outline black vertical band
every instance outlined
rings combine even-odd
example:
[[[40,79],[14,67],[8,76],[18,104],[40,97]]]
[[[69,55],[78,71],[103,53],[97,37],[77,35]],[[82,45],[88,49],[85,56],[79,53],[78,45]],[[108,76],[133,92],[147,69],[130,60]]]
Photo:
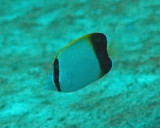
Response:
[[[59,62],[57,58],[56,58],[53,65],[54,67],[54,82],[56,87],[58,91],[61,91],[59,80]]]
[[[101,33],[93,33],[91,36],[91,41],[96,55],[99,61],[100,66],[101,70],[101,76],[102,76],[110,71],[110,70],[112,66],[112,62],[108,55],[107,50],[107,39],[105,35]]]

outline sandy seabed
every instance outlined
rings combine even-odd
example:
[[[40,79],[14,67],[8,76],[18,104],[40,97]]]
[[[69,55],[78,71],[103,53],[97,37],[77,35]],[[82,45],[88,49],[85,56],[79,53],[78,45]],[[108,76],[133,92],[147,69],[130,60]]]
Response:
[[[13,0],[0,0],[0,90],[0,128],[160,128],[160,1],[158,0],[78,0],[77,1],[71,0],[54,1],[44,0]],[[60,93],[51,91],[43,90],[43,86],[46,82],[48,72],[50,72],[54,58],[60,49],[66,45],[71,41],[79,37],[92,32],[101,32],[107,34],[108,43],[112,42],[115,46],[113,51],[114,65],[111,71],[101,79],[78,91],[73,93]]]

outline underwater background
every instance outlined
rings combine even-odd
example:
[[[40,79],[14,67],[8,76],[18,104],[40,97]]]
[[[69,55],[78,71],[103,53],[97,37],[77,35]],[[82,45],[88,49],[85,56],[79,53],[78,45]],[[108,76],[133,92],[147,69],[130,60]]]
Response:
[[[0,128],[160,128],[160,0],[76,0],[78,1],[70,0],[13,0],[0,0],[0,90]],[[50,72],[54,58],[59,51],[71,41],[86,34],[95,32],[101,32],[107,35],[108,44],[112,42],[115,46],[113,49],[115,54],[114,59],[114,65],[110,72],[101,79],[93,83],[78,91],[71,93],[61,93],[52,91],[44,90],[43,86],[46,82],[48,73]]]

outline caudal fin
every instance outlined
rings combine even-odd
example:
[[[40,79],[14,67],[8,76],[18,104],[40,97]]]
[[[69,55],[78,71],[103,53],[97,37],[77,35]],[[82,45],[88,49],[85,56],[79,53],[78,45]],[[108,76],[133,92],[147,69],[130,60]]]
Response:
[[[107,49],[108,53],[112,60],[113,61],[115,62],[123,57],[125,53],[125,45],[122,41],[121,43],[120,34],[119,36],[118,31],[116,31],[113,35],[111,40],[110,41]]]

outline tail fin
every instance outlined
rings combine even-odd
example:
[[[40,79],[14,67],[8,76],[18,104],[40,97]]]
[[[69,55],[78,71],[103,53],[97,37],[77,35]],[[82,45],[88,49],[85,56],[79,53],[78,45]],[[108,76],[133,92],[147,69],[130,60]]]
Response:
[[[115,62],[123,57],[125,53],[125,45],[122,41],[121,43],[120,36],[118,33],[118,30],[116,30],[113,35],[110,41],[107,49],[108,53],[112,60],[113,61]]]

